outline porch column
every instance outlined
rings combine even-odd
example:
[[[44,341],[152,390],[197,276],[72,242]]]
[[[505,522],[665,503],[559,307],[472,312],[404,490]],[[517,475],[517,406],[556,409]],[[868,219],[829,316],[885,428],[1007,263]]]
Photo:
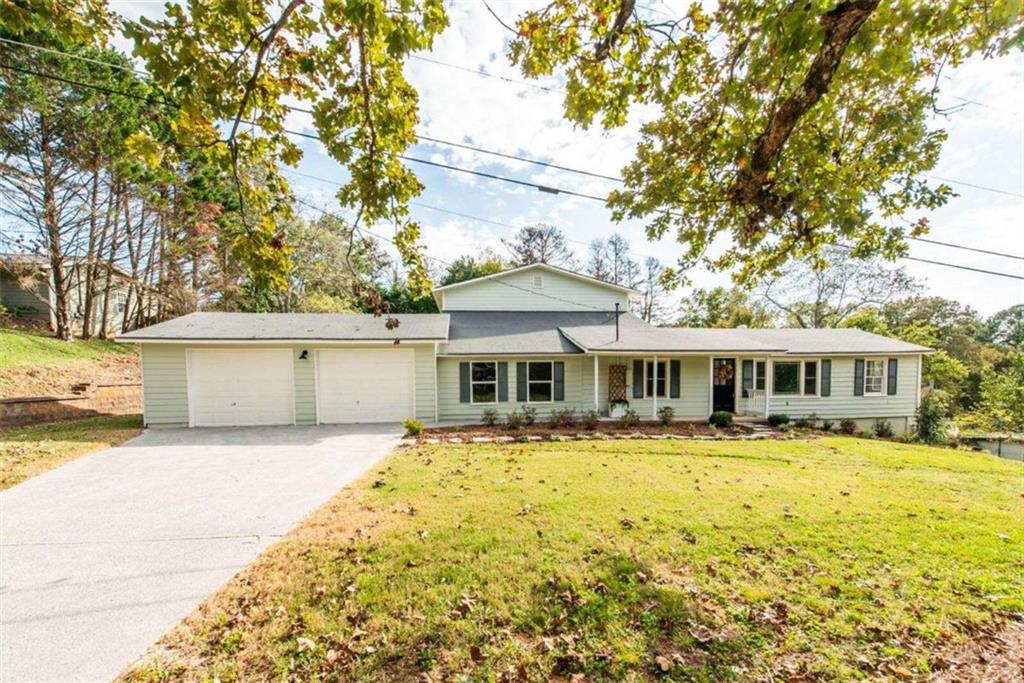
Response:
[[[594,410],[599,412],[599,360],[597,355],[593,355],[593,392]]]
[[[657,418],[657,394],[658,372],[658,359],[657,355],[654,355],[653,362],[653,368],[652,399],[653,397],[652,406],[652,418]]]
[[[765,358],[765,396],[764,394],[765,402],[765,418],[767,418],[770,413],[770,403],[771,381],[771,377],[773,373],[773,369],[771,365],[771,361],[769,358]]]

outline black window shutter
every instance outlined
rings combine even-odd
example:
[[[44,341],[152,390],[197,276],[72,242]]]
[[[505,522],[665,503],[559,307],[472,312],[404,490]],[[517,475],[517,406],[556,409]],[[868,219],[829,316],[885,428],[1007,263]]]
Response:
[[[527,383],[528,379],[527,374],[527,362],[518,362],[516,365],[517,381],[516,400],[519,402],[523,402],[527,401]]]
[[[750,391],[753,390],[754,376],[754,360],[742,360],[742,368],[741,393],[743,397],[749,397]]]
[[[643,360],[633,360],[633,398],[643,398],[644,394],[643,377]]]
[[[508,402],[508,362],[499,362],[497,365],[498,397],[498,402]]]
[[[831,360],[826,359],[821,360],[820,395],[823,397],[828,397],[831,393]]]
[[[894,395],[897,393],[898,379],[898,359],[890,358],[888,360],[887,393],[889,395]]]
[[[553,362],[554,394],[553,399],[556,401],[564,401],[564,362]]]
[[[855,359],[854,396],[864,396],[865,367],[865,363],[864,359]]]
[[[680,388],[681,376],[681,360],[671,360],[669,364],[670,372],[669,398],[679,398],[681,394]]]
[[[470,403],[470,363],[466,362],[461,362],[459,365],[460,391],[460,403]]]

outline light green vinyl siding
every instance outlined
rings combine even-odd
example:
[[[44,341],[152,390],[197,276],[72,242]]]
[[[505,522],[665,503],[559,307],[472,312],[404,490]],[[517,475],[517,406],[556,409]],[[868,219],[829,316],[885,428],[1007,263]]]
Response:
[[[659,408],[667,405],[673,407],[676,419],[705,419],[709,413],[709,362],[707,357],[688,356],[672,358],[658,355],[659,363],[664,361],[668,375],[666,379],[666,397],[659,397],[656,404]],[[633,370],[634,360],[654,361],[654,356],[635,357],[601,357],[599,372],[599,397],[602,413],[608,412],[608,387],[609,365],[626,365],[627,380],[626,395],[630,408],[634,409],[642,419],[655,417],[654,399],[650,398],[642,398],[638,399],[633,397]],[[671,360],[680,360],[680,398],[669,398]]]
[[[206,345],[194,347],[178,344],[143,343],[142,348],[143,390],[146,423],[151,426],[188,426],[188,405],[186,351],[190,348],[203,349],[216,348],[223,349],[288,348],[292,350],[294,369],[295,424],[307,425],[316,424],[316,377],[313,351],[316,347],[309,344],[269,344],[265,346],[241,345]],[[434,346],[414,345],[416,417],[424,421],[433,421],[435,417],[434,402]],[[361,346],[329,348],[382,348],[378,346]],[[299,359],[303,350],[310,351],[306,360]]]
[[[141,359],[143,386],[144,415],[147,426],[188,426],[187,376],[184,346],[165,344],[142,344]]]
[[[831,395],[827,397],[815,396],[793,396],[771,395],[769,409],[770,413],[784,413],[792,417],[814,414],[822,418],[836,419],[849,418],[889,418],[912,417],[916,412],[920,371],[920,355],[900,355],[887,357],[871,356],[885,360],[890,357],[898,359],[897,384],[897,393],[891,396],[884,393],[887,384],[883,381],[883,395],[854,396],[854,357],[831,357]]]
[[[435,375],[437,367],[436,362],[435,349],[434,345],[418,345],[413,347],[415,352],[415,400],[416,418],[421,421],[432,422],[436,420],[435,401]]]
[[[529,361],[561,361],[565,363],[564,382],[564,401],[529,404],[537,410],[538,416],[546,416],[552,409],[573,408],[578,410],[593,407],[591,389],[592,383],[586,372],[592,372],[591,359],[577,356],[565,357],[553,356],[549,357],[479,357],[472,360],[508,362],[508,401],[489,404],[460,403],[459,372],[459,362],[471,362],[468,358],[441,357],[437,359],[440,420],[478,421],[484,410],[494,407],[502,417],[509,412],[527,404],[516,401],[517,363]]]
[[[315,366],[312,349],[308,347],[297,346],[293,348],[295,418],[296,424],[301,425],[316,424],[316,395]],[[303,349],[309,352],[306,359],[300,359]]]
[[[626,293],[583,280],[543,269],[528,269],[470,283],[441,292],[443,296],[442,311],[576,311],[613,310],[618,302],[624,312],[628,309],[628,298]],[[534,277],[541,278],[540,287],[535,287]]]

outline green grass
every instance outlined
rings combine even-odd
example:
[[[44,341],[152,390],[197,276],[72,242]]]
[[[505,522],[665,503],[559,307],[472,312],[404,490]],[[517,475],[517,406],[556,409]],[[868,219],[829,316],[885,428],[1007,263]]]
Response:
[[[10,367],[26,365],[48,365],[95,360],[112,353],[135,353],[137,349],[133,346],[104,340],[79,340],[69,343],[56,338],[19,330],[0,329],[0,367]]]
[[[0,429],[0,491],[13,486],[24,480],[63,464],[73,459],[97,450],[119,444],[141,432],[142,422],[140,415],[106,416],[20,427]]]
[[[129,680],[249,680],[268,679],[410,680],[427,671],[434,680],[538,680],[584,674],[587,680],[783,680],[803,676],[837,680],[927,674],[940,650],[1009,612],[1024,610],[1024,529],[1020,523],[1022,466],[982,455],[878,441],[827,439],[762,442],[599,441],[506,446],[441,446],[400,451],[321,509],[167,636],[152,657],[126,675]]]

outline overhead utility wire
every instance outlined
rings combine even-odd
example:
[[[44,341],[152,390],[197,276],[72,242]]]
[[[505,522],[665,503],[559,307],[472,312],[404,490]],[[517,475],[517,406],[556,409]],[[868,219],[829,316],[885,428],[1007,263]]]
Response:
[[[581,302],[566,299],[513,284],[500,279],[495,279],[498,283],[524,292],[575,306],[583,306],[604,313],[608,313],[607,309],[602,308]],[[297,202],[326,216],[332,217],[344,221],[348,221],[344,217],[317,206],[300,198],[296,198]],[[398,247],[396,240],[372,231],[364,227],[356,229],[377,239],[387,242]],[[443,259],[425,254],[422,254],[424,258],[438,263],[449,267],[452,263]],[[609,320],[616,314],[613,312],[605,321]]]
[[[598,201],[605,203],[607,198],[507,177],[399,154],[397,157],[406,161],[425,164],[450,170],[534,188],[542,192],[553,194],[564,194]],[[151,97],[122,92],[102,86],[82,82],[11,65],[0,63],[0,68],[7,68],[14,71],[51,79],[112,94],[157,104],[172,105],[172,103],[155,100]],[[1024,280],[1024,277],[1005,273],[916,258],[907,256],[901,258],[977,272]],[[284,129],[285,133],[320,141],[318,135]],[[976,250],[971,247],[948,244],[942,245],[963,249]],[[1000,256],[1017,257],[1009,254],[995,254]],[[917,240],[921,238],[908,237]]]
[[[620,183],[624,182],[623,178],[602,173],[567,166],[472,145],[417,134],[416,138],[431,143],[455,147],[559,170],[603,179]],[[70,53],[3,38],[0,38],[2,42],[60,55],[142,75],[148,76],[147,72],[121,65],[113,64]],[[1024,199],[1024,194],[960,180],[936,176],[927,176],[936,180],[962,185],[976,189]],[[458,68],[484,76],[495,76],[486,73],[419,56],[413,55],[409,57]],[[286,110],[313,115],[312,109],[291,105],[282,105]],[[84,87],[89,87],[89,84],[80,84]],[[46,78],[46,74],[36,74]]]

